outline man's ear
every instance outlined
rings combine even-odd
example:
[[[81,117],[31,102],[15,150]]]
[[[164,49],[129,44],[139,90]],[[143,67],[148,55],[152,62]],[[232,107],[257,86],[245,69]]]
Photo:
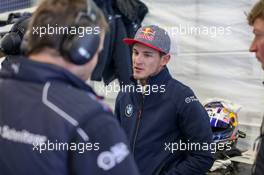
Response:
[[[171,55],[169,54],[165,54],[167,55],[163,55],[162,58],[162,66],[164,66],[169,62]]]

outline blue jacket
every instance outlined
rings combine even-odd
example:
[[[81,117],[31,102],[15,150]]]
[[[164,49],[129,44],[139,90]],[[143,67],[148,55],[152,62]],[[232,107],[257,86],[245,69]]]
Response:
[[[10,65],[12,69],[4,69],[0,74],[0,175],[85,175],[89,174],[96,175],[122,175],[126,174],[135,175],[139,175],[136,166],[128,148],[125,134],[118,124],[113,118],[112,114],[107,106],[103,104],[90,87],[81,80],[69,72],[57,66],[35,62],[21,57],[18,62]]]
[[[212,141],[212,134],[207,113],[196,97],[191,89],[178,81],[172,78],[167,68],[164,68],[158,75],[151,77],[148,81],[149,86],[152,91],[146,90],[143,96],[138,85],[133,85],[137,87],[134,92],[130,86],[130,89],[123,87],[120,92],[116,101],[115,112],[117,118],[128,136],[133,153],[140,172],[144,175],[158,175],[162,174],[171,175],[203,175],[209,170],[213,163],[213,160],[210,149],[205,150],[195,151],[195,148],[184,151],[180,150],[180,145],[182,145],[181,149],[185,149],[182,143],[198,143],[202,146],[207,144],[208,146]]]

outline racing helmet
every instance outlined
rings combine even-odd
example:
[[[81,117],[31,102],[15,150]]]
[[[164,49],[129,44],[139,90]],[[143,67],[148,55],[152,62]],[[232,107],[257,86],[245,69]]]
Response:
[[[241,137],[241,133],[238,129],[238,116],[237,114],[241,107],[229,101],[225,100],[209,100],[204,105],[205,108],[208,114],[210,119],[210,123],[213,134],[213,141],[216,143],[231,143],[231,146],[232,145],[237,142],[237,138]]]

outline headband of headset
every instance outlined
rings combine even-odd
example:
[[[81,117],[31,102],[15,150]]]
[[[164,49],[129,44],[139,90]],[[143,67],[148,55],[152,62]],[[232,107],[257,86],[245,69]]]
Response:
[[[90,61],[94,56],[99,46],[100,41],[100,37],[99,34],[86,34],[85,32],[84,36],[74,35],[65,35],[65,36],[61,44],[61,47],[60,52],[63,56],[67,58],[73,63],[78,65],[82,65]],[[96,11],[98,7],[96,5],[92,0],[87,0],[87,4],[86,5],[87,7],[86,12],[79,12],[75,20],[73,25],[76,27],[80,27],[78,25],[81,19],[84,18],[88,19],[93,25],[97,19],[97,16]]]

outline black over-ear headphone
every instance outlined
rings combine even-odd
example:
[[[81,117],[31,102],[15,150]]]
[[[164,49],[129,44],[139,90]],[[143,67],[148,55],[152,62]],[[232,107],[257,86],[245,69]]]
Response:
[[[81,38],[78,34],[74,35],[66,35],[63,40],[61,44],[60,53],[67,58],[73,63],[78,65],[82,65],[88,62],[92,59],[96,52],[99,46],[100,42],[100,38],[99,34],[90,33],[92,34],[83,33],[85,34]],[[97,17],[96,11],[98,7],[96,5],[93,1],[94,0],[87,0],[86,3],[87,8],[86,12],[79,12],[76,18],[73,26],[78,28],[78,24],[81,19],[83,18],[87,18],[93,23],[96,21]]]
[[[5,53],[7,55],[13,55],[20,54],[20,46],[25,33],[27,29],[27,28],[30,18],[29,14],[28,16],[24,16],[19,19],[12,27],[10,31],[1,38],[0,44],[0,48],[4,54]]]

